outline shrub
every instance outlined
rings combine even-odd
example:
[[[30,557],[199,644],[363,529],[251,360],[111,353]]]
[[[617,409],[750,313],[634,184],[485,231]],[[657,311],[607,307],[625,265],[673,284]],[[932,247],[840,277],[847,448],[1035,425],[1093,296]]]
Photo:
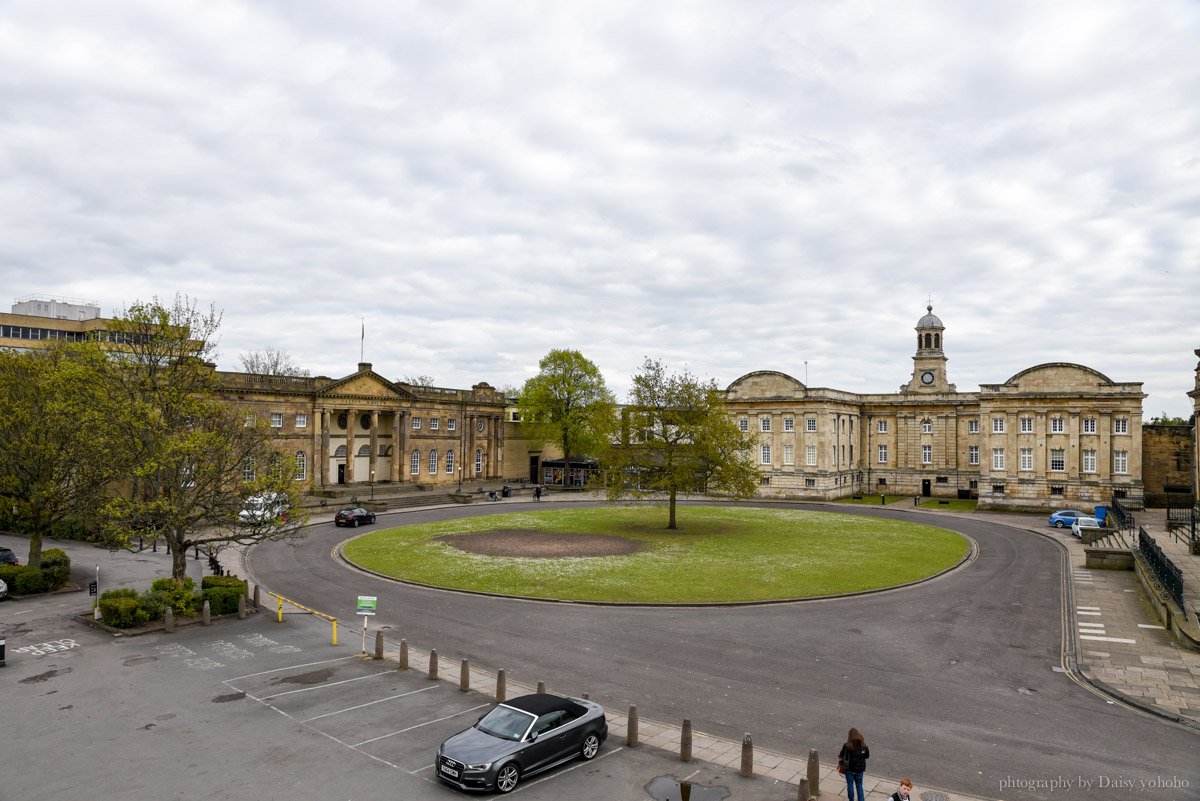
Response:
[[[141,609],[146,613],[148,620],[158,620],[164,617],[166,610],[170,605],[169,599],[163,593],[151,590],[144,593],[138,598]]]
[[[149,620],[148,614],[140,605],[136,591],[128,590],[129,595],[117,594],[123,591],[109,591],[101,596],[99,606],[104,623],[115,628],[128,628],[144,624]]]
[[[100,602],[108,599],[127,598],[138,598],[138,592],[131,588],[116,588],[105,592],[100,595]]]
[[[67,554],[59,548],[44,550],[41,555],[41,567],[47,588],[51,590],[56,589],[66,584],[70,577],[71,563]]]
[[[2,580],[11,587],[15,586],[16,579],[22,570],[24,566],[6,564],[0,565],[0,580]]]
[[[47,592],[49,588],[42,570],[22,565],[19,572],[11,586],[14,593],[20,595],[38,594]]]
[[[166,604],[174,610],[175,614],[180,616],[195,617],[199,606],[196,600],[201,597],[195,594],[195,585],[193,579],[185,577],[180,583],[171,578],[162,578],[152,581],[151,592],[161,593]]]
[[[210,612],[215,615],[231,614],[238,612],[239,599],[244,597],[244,588],[215,586],[205,589],[202,596],[209,601]]]

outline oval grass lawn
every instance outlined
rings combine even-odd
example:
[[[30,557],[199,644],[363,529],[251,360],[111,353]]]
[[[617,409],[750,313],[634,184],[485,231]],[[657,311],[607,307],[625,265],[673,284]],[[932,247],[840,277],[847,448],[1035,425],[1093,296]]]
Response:
[[[780,509],[679,506],[677,531],[666,530],[666,507],[640,505],[530,511],[468,518],[375,531],[346,542],[342,553],[350,562],[377,573],[422,584],[457,589],[550,599],[626,603],[716,603],[808,598],[886,588],[927,578],[958,564],[969,552],[969,541],[954,532],[930,526],[873,517]],[[528,532],[528,539],[557,543],[576,535],[608,535],[635,541],[641,549],[629,555],[552,557],[486,556],[453,546],[455,536],[493,532]]]

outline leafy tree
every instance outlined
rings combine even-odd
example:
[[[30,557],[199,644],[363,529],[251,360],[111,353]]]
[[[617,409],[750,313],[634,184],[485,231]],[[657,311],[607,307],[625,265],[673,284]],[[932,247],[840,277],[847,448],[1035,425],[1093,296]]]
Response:
[[[1150,419],[1150,424],[1165,425],[1180,425],[1178,426],[1191,425],[1194,423],[1194,415],[1188,418],[1168,416],[1165,411]]]
[[[723,397],[714,380],[702,381],[686,371],[670,374],[660,361],[645,359],[641,372],[633,377],[629,406],[624,410],[619,441],[610,450],[607,460],[610,499],[625,495],[642,496],[655,492],[667,492],[669,501],[668,529],[676,529],[676,502],[679,491],[716,491],[746,498],[755,494],[759,476],[748,455],[757,443],[749,433],[742,433],[725,410]]]
[[[402,380],[403,383],[413,386],[424,387],[430,387],[434,385],[434,377],[429,375],[422,374],[418,375],[406,375]]]
[[[526,381],[519,397],[519,406],[523,427],[534,441],[557,444],[561,449],[568,475],[572,455],[597,454],[607,447],[615,428],[616,404],[613,395],[607,388],[600,370],[577,350],[554,349],[539,362],[540,372]]]
[[[221,547],[230,543],[246,544],[296,535],[303,514],[295,507],[294,459],[275,450],[269,427],[232,398],[221,398],[214,370],[207,358],[213,350],[220,317],[213,309],[202,313],[191,300],[177,296],[170,306],[157,300],[134,304],[108,326],[113,339],[121,345],[123,355],[111,387],[127,407],[133,424],[127,428],[129,450],[133,453],[135,467],[127,494],[109,503],[107,532],[113,541],[126,546],[137,535],[162,536],[173,556],[172,577],[181,582],[186,576],[186,552],[194,546]],[[274,496],[288,512],[286,520],[270,516],[243,524],[237,519],[248,495]]]
[[[13,530],[30,538],[28,565],[41,566],[42,536],[70,515],[88,516],[100,509],[107,487],[123,475],[128,465],[128,451],[120,434],[124,410],[106,390],[106,374],[112,367],[98,342],[56,343],[48,348],[30,352],[0,351],[0,507],[0,512]]]
[[[305,377],[309,376],[309,371],[298,366],[289,354],[282,350],[267,348],[261,351],[254,351],[240,354],[239,359],[245,372],[251,374],[278,376],[286,376]]]

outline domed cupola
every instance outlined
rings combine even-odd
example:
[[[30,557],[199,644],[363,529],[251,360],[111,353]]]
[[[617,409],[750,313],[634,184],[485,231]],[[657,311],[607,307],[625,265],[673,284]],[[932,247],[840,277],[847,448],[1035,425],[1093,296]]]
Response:
[[[926,314],[917,322],[917,350],[913,358],[914,368],[910,381],[901,387],[901,391],[950,392],[955,391],[955,386],[947,381],[946,360],[943,350],[943,338],[944,326],[941,320],[932,313],[932,304],[928,304]]]

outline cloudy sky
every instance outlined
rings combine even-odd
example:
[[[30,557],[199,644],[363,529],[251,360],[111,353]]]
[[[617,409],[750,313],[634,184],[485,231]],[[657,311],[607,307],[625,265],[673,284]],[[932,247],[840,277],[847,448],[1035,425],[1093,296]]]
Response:
[[[435,2],[72,2],[0,2],[0,280],[3,304],[30,293],[93,299],[110,315],[132,301],[183,293],[223,311],[219,366],[238,370],[240,352],[281,348],[312,373],[339,376],[354,370],[365,326],[365,359],[390,378],[427,374],[444,386],[518,386],[551,347],[577,348],[599,365],[620,397],[646,355],[726,384],[752,370],[781,370],[814,385],[866,392],[892,392],[910,376],[915,324],[930,299],[945,324],[950,379],[967,392],[1044,361],[1082,362],[1120,381],[1145,381],[1147,415],[1188,415],[1200,332],[1200,6],[1189,0],[1005,0],[1001,2]]]

